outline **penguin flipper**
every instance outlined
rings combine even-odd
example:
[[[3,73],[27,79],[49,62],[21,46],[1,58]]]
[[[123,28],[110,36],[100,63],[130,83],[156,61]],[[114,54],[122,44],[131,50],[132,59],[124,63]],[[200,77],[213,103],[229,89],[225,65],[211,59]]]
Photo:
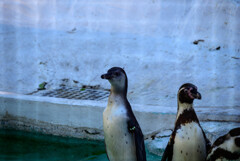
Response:
[[[206,142],[206,149],[207,153],[205,154],[208,154],[211,150],[211,143],[209,139],[207,138],[206,138],[205,134],[204,134]]]
[[[173,149],[173,141],[172,136],[171,136],[169,141],[166,147],[163,155],[161,161],[172,161]]]
[[[141,129],[139,125],[135,119],[135,116],[134,119],[128,121],[128,128],[129,132],[133,134],[134,136],[136,149],[137,161],[146,161],[146,155],[144,141],[144,137],[142,133]]]
[[[208,154],[211,150],[211,145],[212,147],[210,140],[207,138],[205,133],[200,124],[199,125],[202,131],[206,144],[206,154]]]

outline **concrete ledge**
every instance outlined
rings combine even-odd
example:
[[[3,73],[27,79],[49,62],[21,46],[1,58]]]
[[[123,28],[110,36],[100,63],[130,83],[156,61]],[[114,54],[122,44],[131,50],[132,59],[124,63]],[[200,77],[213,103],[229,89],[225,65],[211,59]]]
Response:
[[[101,108],[97,102],[91,101],[91,105],[88,101],[81,101],[81,104],[74,100],[62,99],[45,97],[41,97],[22,95],[8,93],[4,95],[1,95],[0,100],[1,108],[0,112],[1,126],[3,128],[12,128],[28,130],[33,130],[45,133],[56,135],[78,137],[82,138],[99,139],[103,139],[102,128],[102,116],[103,108]],[[102,135],[96,135],[96,133],[100,134]],[[93,133],[95,135],[90,135]]]
[[[34,131],[46,134],[50,134],[59,136],[63,136],[80,138],[95,139],[100,140],[104,139],[103,134],[102,113],[107,104],[107,101],[74,100],[58,98],[33,96],[29,95],[22,95],[5,92],[0,92],[0,128],[4,128],[17,129],[27,131]],[[147,148],[151,152],[161,156],[171,133],[171,130],[174,126],[177,108],[175,107],[164,107],[145,105],[140,105],[132,104],[132,107],[145,136]],[[196,107],[195,109],[203,127],[209,139],[213,142],[218,137],[228,132],[232,128],[240,126],[240,107]]]
[[[1,107],[0,114],[1,116],[10,119],[17,120],[17,118],[21,118],[21,120],[33,120],[37,123],[42,122],[46,123],[46,128],[48,124],[55,125],[66,126],[74,128],[88,128],[97,129],[101,131],[103,127],[102,122],[102,113],[107,104],[106,101],[74,100],[64,99],[61,98],[43,97],[27,95],[21,95],[12,93],[0,92],[0,103]],[[145,106],[137,105],[132,105],[135,114],[142,128],[145,135],[151,134],[155,131],[169,129],[173,128],[176,115],[176,107],[163,107],[153,106],[143,105]],[[225,107],[195,107],[198,116],[201,121],[210,121],[233,122],[240,122],[240,107],[231,107],[233,108]]]
[[[4,129],[12,129],[25,131],[34,132],[32,131],[37,132],[45,134],[49,134],[53,135],[66,137],[83,138],[94,140],[102,140],[104,139],[102,130],[86,127],[74,127],[66,125],[53,124],[41,121],[34,120],[21,117],[16,117],[6,114],[8,115],[3,116],[0,122],[0,127]]]

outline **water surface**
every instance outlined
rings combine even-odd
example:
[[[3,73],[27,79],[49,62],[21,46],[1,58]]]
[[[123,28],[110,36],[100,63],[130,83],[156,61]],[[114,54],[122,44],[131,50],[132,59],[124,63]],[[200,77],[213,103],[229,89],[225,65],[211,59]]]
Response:
[[[103,141],[96,141],[81,139],[72,138],[47,135],[32,132],[28,132],[13,130],[0,130],[0,160],[9,161],[21,161],[25,160],[38,161],[85,161],[89,160],[94,161],[108,161],[105,151],[105,146]],[[161,159],[160,157],[147,153],[147,161],[157,161]]]

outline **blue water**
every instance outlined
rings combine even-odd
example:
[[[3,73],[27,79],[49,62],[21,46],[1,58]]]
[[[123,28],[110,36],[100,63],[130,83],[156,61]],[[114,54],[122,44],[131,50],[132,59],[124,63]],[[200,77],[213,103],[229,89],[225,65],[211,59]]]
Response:
[[[95,141],[83,139],[70,138],[66,137],[61,137],[30,132],[26,132],[14,130],[0,130],[0,160],[7,161],[21,161],[25,160],[38,161],[85,161],[89,160],[94,161],[108,161],[105,151],[105,146],[103,141]],[[157,161],[161,159],[160,157],[147,153],[147,161]]]

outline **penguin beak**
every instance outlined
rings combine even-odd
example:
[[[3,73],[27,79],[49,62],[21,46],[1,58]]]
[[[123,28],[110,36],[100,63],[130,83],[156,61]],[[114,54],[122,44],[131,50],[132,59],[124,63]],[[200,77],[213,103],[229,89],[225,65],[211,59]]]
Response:
[[[201,99],[201,94],[198,92],[195,94],[192,93],[192,96],[196,99]]]
[[[102,80],[103,79],[107,79],[108,80],[112,78],[112,75],[109,73],[108,73],[101,75]]]

